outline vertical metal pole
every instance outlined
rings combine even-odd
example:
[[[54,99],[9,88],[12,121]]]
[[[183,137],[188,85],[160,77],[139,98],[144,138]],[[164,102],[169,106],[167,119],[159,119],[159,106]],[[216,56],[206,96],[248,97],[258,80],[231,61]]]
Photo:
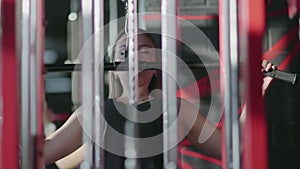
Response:
[[[138,58],[137,54],[138,48],[138,29],[137,10],[137,0],[130,0],[128,3],[128,12],[129,10],[128,17],[128,47],[129,69],[130,89],[130,103],[133,104],[138,100],[136,93],[137,93],[137,86],[134,85],[139,83],[138,82],[138,76],[136,76],[138,71]]]
[[[88,169],[93,167],[93,160],[94,162],[92,139],[93,127],[93,120],[92,116],[94,99],[93,95],[94,91],[94,83],[93,79],[94,75],[92,71],[93,71],[93,52],[94,54],[93,45],[93,41],[89,41],[89,39],[93,34],[93,0],[81,0],[82,22],[82,43],[84,47],[82,50],[82,81],[84,82],[82,86],[83,120],[83,142],[88,145],[84,156],[84,160],[80,167],[84,169]]]
[[[94,105],[98,105],[100,106],[95,108],[93,114],[94,118],[94,134],[93,134],[95,142],[94,147],[94,156],[95,154],[94,168],[98,169],[104,167],[104,153],[105,152],[101,151],[100,145],[104,145],[100,142],[105,139],[102,139],[104,126],[104,120],[100,117],[102,117],[100,113],[104,113],[105,108],[104,107],[104,50],[104,0],[93,0],[94,11],[93,9],[94,17],[94,47],[93,45],[94,51],[94,80]]]
[[[102,139],[103,127],[104,124],[100,114],[104,109],[104,81],[103,77],[104,71],[104,28],[103,30],[104,22],[104,0],[89,0],[87,1],[82,1],[82,36],[84,47],[83,51],[83,56],[84,56],[82,65],[83,67],[82,75],[84,81],[83,86],[83,111],[84,115],[83,122],[83,128],[85,133],[83,135],[83,142],[88,144],[87,149],[84,159],[84,161],[81,166],[83,168],[103,168],[104,164],[104,153],[100,147]]]
[[[44,107],[44,96],[45,94],[44,89],[43,66],[44,42],[45,41],[44,34],[44,1],[31,0],[32,7],[31,20],[31,45],[33,49],[33,55],[31,55],[31,58],[35,64],[33,65],[32,74],[33,78],[32,80],[35,85],[31,85],[31,89],[34,95],[32,98],[36,110],[36,114],[32,114],[33,126],[35,132],[33,133],[34,145],[34,157],[33,162],[36,168],[43,168],[45,164],[43,155],[44,147],[44,130],[43,123],[44,117],[43,119]]]
[[[225,56],[226,51],[228,56],[228,46],[225,45],[228,44],[223,42],[227,41],[226,42],[229,40],[225,39],[225,35],[227,30],[226,24],[226,20],[225,16],[222,16],[226,13],[223,11],[225,7],[224,2],[223,0],[219,0],[219,35],[220,55],[220,91],[221,99],[224,98],[224,100],[221,100],[224,106],[225,99],[225,76],[223,72],[225,66],[223,62],[224,59],[226,55]],[[222,147],[221,151],[222,157],[222,168],[225,169],[227,168],[227,157],[230,155],[227,155],[227,144],[226,146],[227,141],[225,127],[222,127],[222,143],[221,141]],[[224,117],[222,122],[224,123]]]
[[[114,42],[116,38],[117,40],[118,30],[118,21],[113,21],[118,19],[118,8],[117,1],[119,0],[110,0],[109,3],[109,5],[110,9],[114,9],[115,10],[109,10],[110,18],[111,19],[109,19],[111,23],[109,25],[109,44],[113,44],[113,42]]]
[[[17,48],[21,63],[21,117],[20,136],[21,148],[20,152],[21,158],[21,168],[37,168],[37,165],[41,165],[40,158],[37,160],[34,158],[41,157],[36,153],[41,150],[42,145],[40,141],[42,132],[41,127],[42,122],[37,120],[42,120],[42,107],[43,103],[41,95],[42,90],[40,90],[42,87],[41,82],[41,49],[39,49],[40,45],[37,45],[37,39],[41,38],[40,36],[41,30],[37,30],[38,24],[41,21],[38,21],[38,8],[39,6],[36,0],[22,0],[24,1],[19,1],[17,13],[17,24],[21,24],[17,26],[18,40]]]
[[[35,0],[29,0],[29,36],[28,46],[23,45],[23,47],[28,47],[29,49],[29,80],[30,78],[29,85],[29,96],[30,100],[28,105],[30,106],[28,110],[29,116],[29,123],[30,131],[27,137],[29,136],[28,141],[29,139],[29,146],[27,147],[31,148],[29,151],[31,156],[29,158],[29,166],[24,166],[24,168],[23,169],[32,167],[36,167],[34,163],[35,159],[34,157],[35,145],[35,140],[37,133],[37,121],[38,113],[37,106],[38,108],[37,101],[37,80],[38,76],[37,71],[37,66],[36,40],[37,24],[36,26],[37,16],[36,6],[37,4]],[[24,79],[21,77],[22,81],[28,81],[28,79]],[[26,116],[25,119],[21,119],[27,121]]]
[[[33,153],[32,148],[33,139],[30,139],[30,118],[29,120],[30,114],[30,92],[29,88],[30,82],[30,50],[30,33],[29,29],[30,21],[29,22],[30,16],[30,0],[21,0],[17,6],[17,15],[20,20],[15,23],[20,24],[17,27],[17,33],[19,33],[16,37],[21,39],[18,41],[17,48],[21,51],[18,51],[18,55],[20,55],[21,65],[21,72],[20,70],[21,76],[21,123],[20,127],[21,131],[20,142],[21,148],[20,152],[21,156],[21,168],[33,167],[32,160]]]
[[[220,44],[222,44],[221,51],[221,63],[225,69],[226,78],[222,81],[224,91],[221,92],[225,95],[224,105],[225,107],[225,130],[225,134],[223,135],[225,138],[225,143],[226,147],[226,151],[225,158],[223,157],[226,161],[226,168],[231,169],[231,168],[236,169],[240,168],[240,141],[239,128],[238,109],[239,95],[238,91],[239,87],[238,80],[238,63],[237,48],[238,50],[237,41],[237,4],[236,0],[232,1],[225,0],[220,3],[220,26],[222,27],[220,31]]]
[[[138,16],[139,26],[141,29],[146,30],[147,26],[146,22],[144,16],[145,18],[146,9],[145,9],[146,7],[145,0],[139,0],[138,5],[138,7],[139,11],[138,9],[139,14]]]
[[[177,151],[176,147],[167,152],[171,145],[177,145],[173,143],[177,141],[177,130],[172,132],[168,131],[172,123],[176,120],[177,116],[177,99],[176,95],[177,85],[177,52],[176,47],[177,25],[176,10],[177,0],[163,0],[161,9],[162,17],[161,21],[162,29],[161,27],[162,37],[162,69],[163,73],[162,75],[163,87],[163,91],[166,97],[163,98],[163,105],[166,109],[163,113],[163,132],[168,134],[164,134],[163,142],[164,150],[164,167],[167,169],[173,169],[177,168]]]
[[[128,34],[127,39],[128,44],[129,78],[129,101],[132,107],[138,100],[138,96],[137,93],[138,88],[137,83],[138,85],[138,75],[137,77],[138,69],[138,29],[137,6],[137,0],[130,0],[127,2],[128,8],[128,28],[127,32]],[[125,150],[124,152],[126,157],[136,156],[138,153],[136,145],[134,141],[128,140],[125,139]],[[130,135],[135,137],[138,130],[137,126],[136,128],[136,123],[131,123],[130,121],[126,121],[125,126],[125,134],[126,136]],[[134,158],[127,158],[124,165],[126,169],[133,169],[138,168],[138,161]],[[136,113],[138,112],[133,112],[133,118],[136,122]]]
[[[268,168],[268,162],[267,155],[268,151],[267,140],[266,114],[264,110],[264,102],[261,96],[262,77],[261,68],[261,61],[263,42],[263,37],[265,32],[266,16],[266,9],[264,1],[256,0],[241,0],[239,3],[239,16],[240,22],[239,26],[240,38],[240,51],[239,55],[244,59],[246,64],[243,67],[243,74],[245,85],[244,95],[247,103],[245,123],[243,126],[243,152],[242,156],[243,160],[243,169],[264,169]]]
[[[43,120],[43,116],[44,94],[42,82],[42,67],[43,39],[42,12],[42,2],[34,0],[25,0],[21,1],[18,1],[17,8],[17,41],[17,50],[21,65],[21,108],[20,143],[21,147],[20,151],[21,161],[21,168],[40,168],[44,165],[42,156],[41,156],[43,149],[43,126],[42,128]]]
[[[233,1],[228,2],[229,8],[230,28],[229,36],[230,34],[230,56],[226,62],[229,63],[228,66],[230,66],[230,80],[228,88],[231,88],[230,93],[231,91],[229,98],[231,98],[231,103],[230,107],[226,108],[227,103],[226,105],[225,103],[225,110],[226,112],[227,110],[230,115],[231,121],[232,143],[232,161],[233,169],[239,169],[240,167],[240,129],[238,113],[239,105],[239,85],[238,76],[239,72],[238,45],[238,31],[237,10],[237,0],[233,0]]]

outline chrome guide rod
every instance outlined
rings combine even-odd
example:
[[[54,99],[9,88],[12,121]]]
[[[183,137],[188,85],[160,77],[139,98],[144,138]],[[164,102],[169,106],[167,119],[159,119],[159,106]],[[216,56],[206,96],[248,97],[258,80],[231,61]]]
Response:
[[[30,112],[30,88],[29,90],[30,82],[28,79],[30,78],[30,45],[30,4],[30,0],[24,0],[20,1],[17,1],[17,19],[16,24],[21,24],[16,27],[17,31],[17,39],[19,39],[17,45],[17,55],[20,55],[21,68],[20,76],[21,74],[21,118],[20,133],[20,152],[22,158],[20,162],[21,168],[33,167],[32,160],[33,153],[32,150],[32,144],[30,145],[30,137],[29,130],[30,132],[30,118],[29,120]]]
[[[177,99],[176,95],[177,69],[176,53],[177,55],[176,44],[177,30],[176,7],[176,0],[162,0],[161,13],[162,15],[161,20],[162,48],[162,87],[165,97],[163,97],[163,106],[165,109],[163,112],[163,132],[168,134],[164,134],[163,142],[164,152],[164,168],[169,169],[177,169],[177,151],[176,146],[167,152],[171,145],[176,145],[177,139],[177,128],[176,131],[170,131],[169,129],[172,124],[176,120],[177,116]]]
[[[232,169],[232,155],[231,157],[232,151],[232,147],[231,140],[232,136],[231,127],[231,119],[230,115],[231,109],[230,93],[231,88],[230,87],[230,78],[231,80],[230,72],[229,67],[230,69],[230,63],[228,59],[229,59],[230,55],[229,45],[230,41],[228,33],[229,33],[229,2],[230,1],[227,0],[223,1],[223,6],[221,6],[222,10],[223,13],[220,13],[221,18],[224,22],[223,27],[221,34],[224,36],[223,41],[224,47],[222,52],[223,52],[223,64],[225,68],[224,73],[225,74],[223,83],[224,83],[223,87],[224,91],[223,92],[225,97],[224,98],[224,110],[225,108],[224,115],[225,127],[226,157],[226,168],[228,169]]]
[[[236,0],[231,1],[225,0],[223,3],[222,9],[223,13],[220,15],[224,22],[223,34],[224,38],[222,43],[224,44],[224,54],[223,65],[225,65],[225,72],[226,76],[224,88],[225,99],[224,103],[225,111],[225,120],[226,154],[226,164],[228,169],[240,169],[240,141],[238,111],[239,94],[238,72],[238,55],[237,51],[238,47],[237,26],[237,4]]]
[[[93,70],[94,76],[94,91],[93,95],[94,99],[94,105],[95,105],[93,113],[94,125],[94,129],[93,133],[94,141],[93,147],[94,161],[93,168],[97,169],[104,168],[104,151],[101,150],[100,145],[104,145],[102,143],[103,139],[102,138],[104,130],[104,121],[101,115],[102,112],[104,116],[104,78],[103,80],[104,74],[104,0],[93,0],[94,14],[93,13],[94,27],[94,41],[93,45],[94,51],[94,72]]]
[[[232,94],[230,98],[232,99],[231,104],[232,108],[231,108],[232,136],[232,146],[233,154],[232,152],[233,169],[238,169],[241,167],[240,158],[240,129],[238,113],[239,105],[239,83],[238,79],[239,69],[238,48],[238,24],[237,9],[238,11],[237,4],[237,0],[233,0],[233,1],[228,2],[230,10],[229,12],[230,18],[230,35],[230,58],[231,70],[230,68],[232,79],[231,77],[230,87],[232,88],[231,93]]]
[[[84,157],[83,161],[80,166],[80,168],[85,169],[89,169],[93,167],[94,156],[93,155],[93,124],[92,114],[94,105],[93,106],[94,101],[93,92],[94,94],[93,67],[93,57],[94,59],[93,52],[94,52],[93,47],[93,41],[88,39],[93,35],[93,0],[81,0],[81,7],[82,17],[81,32],[82,42],[79,44],[83,44],[82,53],[83,58],[82,59],[82,81],[85,83],[82,83],[82,103],[83,113],[82,122],[83,132],[82,139],[83,143],[87,144],[87,148]]]
[[[23,0],[17,2],[17,17],[16,21],[17,27],[17,53],[20,58],[21,66],[20,72],[21,76],[21,114],[20,137],[20,154],[21,158],[20,163],[20,167],[24,169],[29,168],[35,168],[35,139],[37,135],[37,123],[38,111],[37,88],[38,84],[37,77],[40,75],[38,74],[36,41],[37,35],[37,10],[38,6],[36,0]]]
[[[127,22],[127,28],[125,28],[127,31],[127,41],[129,68],[129,101],[131,106],[133,106],[138,99],[137,90],[138,90],[137,86],[138,82],[138,76],[136,76],[138,72],[138,57],[137,59],[138,51],[138,29],[137,6],[137,0],[128,0],[127,5],[128,5]],[[125,148],[124,153],[126,157],[135,156],[137,156],[138,152],[138,148],[133,140],[125,139]],[[136,137],[136,136],[138,129],[136,125],[136,123],[133,123],[127,120],[125,123],[125,136],[131,135],[132,136]],[[138,161],[134,158],[126,158],[124,163],[126,163],[124,165],[126,169],[135,169],[139,168],[139,166]],[[133,112],[133,118],[136,122],[137,117],[136,116],[136,112]],[[131,111],[130,107],[127,111]],[[135,111],[135,109],[131,110]]]

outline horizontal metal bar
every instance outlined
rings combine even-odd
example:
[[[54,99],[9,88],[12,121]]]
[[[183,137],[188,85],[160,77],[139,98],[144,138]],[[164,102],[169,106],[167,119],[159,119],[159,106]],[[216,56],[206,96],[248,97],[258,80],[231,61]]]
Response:
[[[45,68],[44,74],[48,73],[59,72],[66,72],[81,71],[82,69],[82,65],[80,64],[65,64],[63,65],[46,65]],[[282,80],[286,82],[288,82],[294,85],[296,80],[297,74],[293,73],[285,72],[278,70],[276,70],[272,72],[264,72],[264,75],[267,76],[273,77],[275,79]],[[114,63],[105,63],[104,68],[105,71],[127,71],[128,69],[128,64],[121,62],[118,62]],[[186,65],[182,65],[182,67],[184,67],[188,66],[188,68],[192,69],[219,68],[219,63],[204,64],[202,63],[186,63]],[[139,70],[153,69],[157,69],[161,70],[161,65],[162,64],[158,63],[139,62]]]
[[[44,73],[57,72],[66,72],[81,71],[82,69],[82,65],[80,64],[65,64],[63,65],[47,65],[46,64]],[[115,63],[105,63],[104,68],[104,70],[109,71],[124,71],[128,70],[128,64],[121,62],[117,62]],[[204,64],[200,63],[187,63],[186,65],[182,65],[182,67],[186,67],[187,66],[191,69],[196,69],[213,68],[217,68],[219,67],[219,63]],[[139,70],[152,69],[161,69],[161,64],[159,63],[139,62]]]

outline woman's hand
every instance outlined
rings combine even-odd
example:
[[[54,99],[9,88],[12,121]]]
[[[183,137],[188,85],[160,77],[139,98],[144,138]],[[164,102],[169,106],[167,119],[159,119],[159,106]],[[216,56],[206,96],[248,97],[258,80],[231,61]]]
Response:
[[[273,63],[266,61],[268,60],[263,60],[262,63],[262,67],[261,71],[264,72],[269,72],[273,70],[276,70],[277,69],[276,65],[273,64]]]
[[[263,60],[262,63],[262,67],[261,71],[264,72],[272,72],[270,71],[275,70],[277,69],[276,65],[273,64],[273,63],[266,61],[268,60]],[[270,84],[273,79],[272,77],[264,77],[263,81],[262,90],[262,95],[264,95],[266,90]]]

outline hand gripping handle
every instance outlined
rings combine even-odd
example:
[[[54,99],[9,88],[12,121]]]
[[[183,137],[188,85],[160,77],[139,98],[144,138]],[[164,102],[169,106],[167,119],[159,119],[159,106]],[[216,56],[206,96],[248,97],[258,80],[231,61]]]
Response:
[[[264,72],[265,76],[269,76],[274,78],[277,79],[285,81],[290,83],[294,85],[296,81],[297,74],[293,73],[286,72],[279,70],[275,70],[277,69],[273,70],[269,72]]]

